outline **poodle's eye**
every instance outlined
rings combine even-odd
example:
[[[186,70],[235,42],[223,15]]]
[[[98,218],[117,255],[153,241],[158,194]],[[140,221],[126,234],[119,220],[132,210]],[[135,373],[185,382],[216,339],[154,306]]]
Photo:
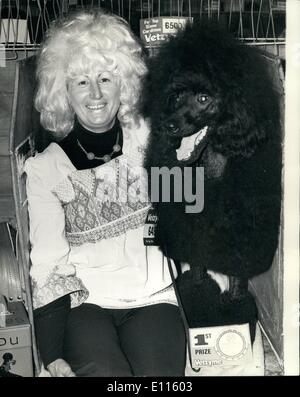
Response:
[[[182,98],[184,94],[182,93],[176,93],[172,95],[168,98],[168,105],[174,108],[179,103]]]
[[[177,93],[172,96],[172,101],[176,103],[178,103],[182,97],[183,95],[181,93]]]
[[[204,94],[198,94],[197,101],[202,104],[203,104],[207,102],[209,98],[208,95]]]

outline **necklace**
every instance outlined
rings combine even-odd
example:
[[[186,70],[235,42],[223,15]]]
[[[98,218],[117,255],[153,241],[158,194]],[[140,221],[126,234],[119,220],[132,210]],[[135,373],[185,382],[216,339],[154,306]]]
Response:
[[[117,136],[116,143],[114,144],[112,152],[103,156],[97,156],[92,152],[87,152],[81,144],[77,138],[77,143],[80,148],[85,154],[88,160],[101,160],[105,162],[106,163],[110,161],[114,153],[116,153],[120,151],[121,150],[121,146],[119,144],[119,133],[118,131]]]

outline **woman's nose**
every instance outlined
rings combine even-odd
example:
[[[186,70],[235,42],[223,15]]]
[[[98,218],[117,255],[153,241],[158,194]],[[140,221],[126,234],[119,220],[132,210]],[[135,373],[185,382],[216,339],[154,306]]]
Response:
[[[101,88],[97,82],[91,82],[90,87],[90,98],[93,99],[100,99],[102,96]]]

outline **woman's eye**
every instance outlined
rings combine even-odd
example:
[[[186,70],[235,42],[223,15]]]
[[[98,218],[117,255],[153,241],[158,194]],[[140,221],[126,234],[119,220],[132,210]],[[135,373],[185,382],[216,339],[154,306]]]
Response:
[[[86,86],[88,83],[88,81],[86,80],[80,80],[78,83],[79,86]]]
[[[99,79],[99,83],[106,83],[111,81],[109,77],[100,77]]]
[[[205,103],[207,102],[209,98],[208,95],[204,94],[199,94],[197,99],[199,103]]]

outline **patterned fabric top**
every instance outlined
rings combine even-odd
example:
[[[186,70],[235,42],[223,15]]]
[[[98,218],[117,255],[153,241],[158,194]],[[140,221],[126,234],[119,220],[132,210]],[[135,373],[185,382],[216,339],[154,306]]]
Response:
[[[123,233],[127,230],[136,228],[144,224],[148,209],[150,208],[147,191],[147,181],[146,172],[142,167],[129,165],[127,157],[121,156],[104,165],[91,169],[72,172],[68,177],[57,185],[52,191],[59,199],[64,207],[66,220],[66,237],[71,245],[79,245],[86,242],[95,242],[105,238],[115,237]]]
[[[35,309],[43,306],[70,293],[72,308],[84,302],[95,304],[103,307],[116,308],[136,307],[163,302],[176,304],[176,298],[174,294],[166,260],[159,248],[155,246],[145,246],[143,236],[144,224],[149,206],[146,171],[142,167],[149,128],[145,122],[141,121],[139,127],[123,130],[123,154],[107,163],[91,169],[77,170],[64,151],[59,145],[53,142],[43,152],[27,160],[24,167],[27,177],[26,184],[30,222],[31,259],[32,265],[30,271],[33,293],[33,304]]]

